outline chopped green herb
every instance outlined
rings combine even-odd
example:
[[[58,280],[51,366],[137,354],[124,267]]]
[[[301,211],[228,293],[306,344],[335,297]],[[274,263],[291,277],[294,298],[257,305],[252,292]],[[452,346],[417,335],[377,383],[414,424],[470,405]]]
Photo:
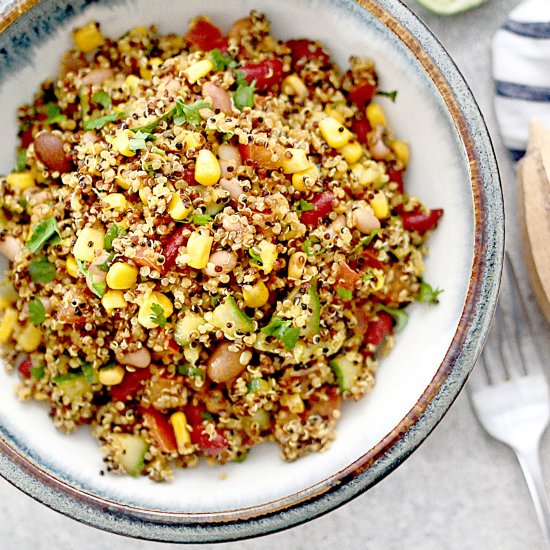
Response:
[[[100,129],[108,123],[113,122],[125,116],[125,112],[118,112],[92,119],[86,120],[83,124],[83,128],[87,131],[91,130]],[[131,143],[130,146],[131,149]]]
[[[166,325],[167,321],[162,308],[159,303],[154,303],[151,307],[152,313],[150,316],[151,321],[162,328]]]
[[[303,212],[314,210],[315,206],[311,203],[303,199],[300,199],[298,206],[298,211]]]
[[[28,303],[29,317],[30,320],[33,325],[38,326],[44,321],[46,317],[46,313],[45,308],[40,298],[36,297]]]
[[[395,102],[398,92],[397,90],[394,90],[390,92],[382,91],[380,90],[376,92],[376,96],[377,95],[383,96],[388,98],[393,102]]]
[[[299,338],[300,333],[300,329],[291,326],[291,321],[284,321],[278,317],[274,317],[268,325],[262,328],[260,331],[268,336],[274,336],[283,342],[285,349],[289,351],[294,348]]]
[[[194,377],[198,377],[204,380],[204,372],[199,368],[189,365],[179,365],[177,368],[178,373],[185,376]]]
[[[65,121],[67,117],[65,115],[61,114],[61,110],[59,106],[54,103],[48,103],[45,107],[46,114],[48,118],[44,120],[44,124],[52,124],[61,122]]]
[[[322,247],[319,251],[315,251],[311,250],[312,245],[317,244],[321,241],[317,238],[317,237],[307,238],[303,245],[306,255],[310,257],[312,256],[316,256],[321,254],[325,251]]]
[[[200,115],[200,110],[204,108],[213,108],[210,104],[204,101],[198,100],[190,105],[185,105],[179,98],[176,102],[176,111],[174,115],[174,123],[180,126],[186,123],[190,124],[192,126],[196,126],[201,123],[202,119]]]
[[[336,289],[339,297],[346,301],[350,301],[351,300],[353,296],[351,291],[343,287],[339,287]]]
[[[374,229],[376,230],[372,230],[370,234],[360,239],[357,245],[355,245],[351,251],[351,253],[358,251],[358,250],[368,246],[376,236],[383,232],[383,229]]]
[[[83,123],[85,123],[87,116],[88,118],[89,110],[89,101],[87,92],[80,89],[79,93],[79,97],[81,109],[81,118]]]
[[[151,139],[155,139],[152,133],[146,132],[139,129],[135,134],[129,141],[129,147],[131,151],[136,151],[142,149],[146,149],[146,141]]]
[[[255,253],[253,249],[249,247],[248,252],[248,253],[251,259],[251,262],[256,264],[260,266],[263,266],[263,260],[261,259],[261,255]]]
[[[105,262],[101,264],[97,264],[98,269],[102,271],[107,272],[109,271],[109,265],[112,260],[114,257],[114,252],[110,252]]]
[[[253,378],[248,384],[248,393],[251,393],[259,391],[267,391],[271,388],[269,384],[265,379],[261,378]]]
[[[98,377],[91,364],[83,362],[82,365],[81,369],[86,378],[86,380],[90,383],[95,383],[98,381]],[[109,364],[111,365],[106,365],[107,367],[114,366],[114,364]]]
[[[26,160],[27,149],[22,149],[18,151],[17,156],[17,161],[16,168],[17,172],[21,172],[26,170],[28,166]]]
[[[52,281],[55,277],[56,270],[54,264],[50,263],[46,257],[42,256],[37,257],[32,259],[29,266],[29,272],[32,280],[36,283],[47,283]]]
[[[107,92],[102,90],[97,92],[92,95],[92,100],[97,104],[103,107],[103,109],[107,110],[111,108],[112,104],[111,98]]]
[[[154,153],[158,154],[162,156],[166,156],[166,151],[157,147],[153,145],[151,148],[151,152]]]
[[[213,415],[210,413],[206,411],[204,412],[202,412],[201,415],[202,419],[208,421],[213,421],[214,419]]]
[[[433,289],[428,283],[422,282],[420,284],[420,290],[417,299],[418,302],[433,304],[439,303],[439,296],[443,291],[443,289]]]
[[[91,284],[94,294],[100,298],[102,298],[104,295],[106,291],[106,283],[104,282],[93,282],[92,285]]]
[[[239,452],[235,458],[231,460],[231,462],[236,463],[241,463],[245,461],[247,457],[249,452],[248,449],[242,450],[244,451]]]
[[[106,284],[103,282],[95,282],[93,278],[93,274],[89,272],[84,261],[76,260],[79,272],[83,275],[90,284],[92,288],[93,293],[99,298],[103,297],[106,291]]]
[[[37,380],[41,379],[44,375],[45,374],[45,370],[44,366],[41,366],[37,367],[31,367],[30,371],[31,377]]]
[[[384,304],[379,304],[377,309],[387,313],[391,315],[394,319],[396,323],[395,328],[397,332],[401,331],[406,325],[408,321],[408,314],[402,309],[389,308],[389,307],[382,305]]]
[[[30,238],[27,243],[27,247],[32,254],[36,253],[41,250],[44,245],[49,242],[50,245],[54,245],[60,243],[61,237],[56,221],[54,217],[50,217],[40,222],[36,225]]]
[[[126,231],[118,225],[114,224],[115,225],[111,226],[105,235],[104,240],[104,246],[103,248],[107,251],[111,251],[113,247],[113,241],[117,238],[126,235]]]
[[[365,273],[362,277],[362,281],[364,282],[370,280],[374,278],[374,274],[370,273]]]
[[[146,125],[139,127],[129,129],[136,134],[140,132],[144,134],[147,134],[149,139],[154,139],[151,135],[160,123],[171,118],[176,114],[177,108],[178,107],[174,106],[161,116],[156,119],[150,123]]]
[[[236,77],[238,78],[237,82],[238,82],[237,88],[233,94],[233,100],[236,108],[241,111],[245,108],[248,107],[252,108],[254,106],[254,102],[255,80],[249,85],[243,73],[237,70],[237,76],[240,72],[243,78]]]
[[[222,53],[219,49],[215,48],[216,49],[211,50],[209,54],[210,61],[212,62],[216,71],[222,71],[228,68],[234,68],[237,64],[237,60],[231,56],[227,54]]]
[[[212,216],[208,214],[193,214],[189,219],[189,221],[195,224],[200,226],[207,225],[213,221],[213,216]]]

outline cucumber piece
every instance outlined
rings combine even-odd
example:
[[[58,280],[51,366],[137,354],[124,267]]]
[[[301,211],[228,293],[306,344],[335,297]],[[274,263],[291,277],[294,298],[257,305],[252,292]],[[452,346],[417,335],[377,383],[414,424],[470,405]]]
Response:
[[[310,318],[303,332],[303,336],[306,338],[311,338],[320,333],[320,322],[321,306],[319,296],[316,287],[316,282],[314,282],[309,286],[308,293],[310,300],[309,307],[312,311]]]
[[[239,309],[233,296],[227,296],[221,304],[214,309],[210,322],[217,328],[223,331],[225,336],[230,339],[235,339],[237,332],[242,333],[251,333],[254,329],[254,322],[244,312]]]
[[[357,381],[359,377],[363,360],[362,356],[358,353],[354,352],[348,352],[337,357],[329,362],[334,372],[340,389],[342,393],[351,390]]]
[[[222,210],[226,206],[222,203],[210,203],[205,206],[205,214],[210,216],[214,216]]]
[[[190,341],[190,334],[204,324],[205,322],[202,316],[193,312],[187,312],[184,317],[177,322],[175,327],[174,338],[178,345],[183,346],[189,345]]]
[[[132,476],[137,476],[141,474],[144,466],[144,458],[148,448],[147,442],[141,437],[136,435],[130,434],[113,433],[111,436],[112,442],[112,446],[115,452],[114,460],[121,465],[128,474]]]
[[[54,378],[53,381],[68,399],[72,401],[82,398],[85,393],[91,389],[91,385],[84,373],[79,372],[77,373],[69,373],[64,375],[60,375]]]

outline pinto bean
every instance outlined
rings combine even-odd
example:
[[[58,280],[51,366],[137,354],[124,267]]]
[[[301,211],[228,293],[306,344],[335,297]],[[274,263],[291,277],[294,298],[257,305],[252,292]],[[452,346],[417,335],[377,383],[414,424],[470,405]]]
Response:
[[[207,362],[207,373],[210,379],[217,383],[229,382],[237,377],[245,368],[240,362],[241,351],[232,351],[228,348],[233,344],[227,341],[219,345],[210,356]]]
[[[206,82],[202,88],[202,95],[206,98],[210,98],[213,108],[218,109],[228,115],[232,114],[233,108],[230,95],[226,90],[210,82]]]
[[[72,164],[65,152],[61,138],[47,131],[42,131],[34,139],[34,145],[37,156],[42,163],[52,171],[57,171],[61,173],[65,173],[72,170]]]
[[[82,78],[81,83],[83,86],[94,85],[98,85],[100,84],[112,76],[112,70],[108,68],[98,68],[92,70],[86,75]]]
[[[127,353],[120,358],[120,364],[127,365],[139,368],[145,368],[149,366],[151,362],[151,355],[148,349],[144,347],[138,350],[133,352]]]

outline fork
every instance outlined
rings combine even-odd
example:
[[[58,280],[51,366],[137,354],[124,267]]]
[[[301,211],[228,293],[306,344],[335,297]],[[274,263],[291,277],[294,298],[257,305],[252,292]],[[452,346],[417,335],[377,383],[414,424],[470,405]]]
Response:
[[[546,543],[550,549],[550,507],[544,484],[540,458],[540,440],[548,424],[550,412],[548,384],[542,370],[543,363],[538,349],[529,315],[520,291],[515,271],[510,259],[506,253],[501,292],[488,340],[480,360],[481,371],[485,376],[485,382],[477,375],[468,387],[473,409],[480,423],[492,437],[509,446],[515,451],[525,477]]]

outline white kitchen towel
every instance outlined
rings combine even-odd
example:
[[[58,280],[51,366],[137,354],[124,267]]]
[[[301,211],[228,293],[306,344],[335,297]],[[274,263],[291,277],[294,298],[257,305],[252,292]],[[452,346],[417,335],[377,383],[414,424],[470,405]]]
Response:
[[[493,62],[493,74],[495,85],[495,111],[503,140],[515,160],[519,160],[525,152],[530,124],[533,119],[537,119],[550,129],[550,0],[528,0],[515,8],[509,15],[507,20],[495,35],[492,46]]]

